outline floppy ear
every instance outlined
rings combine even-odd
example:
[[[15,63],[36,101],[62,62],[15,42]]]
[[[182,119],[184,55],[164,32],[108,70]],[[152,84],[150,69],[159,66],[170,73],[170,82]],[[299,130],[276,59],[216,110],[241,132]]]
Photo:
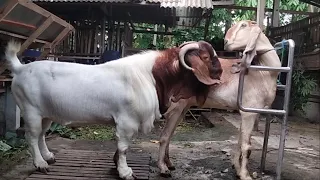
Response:
[[[220,80],[211,78],[210,73],[209,67],[201,60],[199,56],[191,55],[187,56],[189,57],[185,57],[189,60],[188,61],[193,69],[192,71],[199,81],[207,85],[212,85],[221,83],[220,82]]]
[[[259,26],[258,25],[254,25],[251,29],[250,35],[251,39],[249,40],[247,45],[243,53],[244,55],[243,57],[245,61],[247,66],[250,65],[253,59],[256,54],[255,49],[257,41],[258,38],[261,32],[261,30]],[[248,53],[248,52],[252,52],[253,53]]]

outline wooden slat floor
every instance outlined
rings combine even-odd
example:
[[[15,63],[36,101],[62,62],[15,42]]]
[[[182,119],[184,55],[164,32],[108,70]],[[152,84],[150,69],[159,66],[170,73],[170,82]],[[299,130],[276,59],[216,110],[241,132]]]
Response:
[[[118,173],[116,169],[115,165],[113,161],[113,156],[114,152],[102,151],[73,150],[62,150],[56,154],[56,162],[49,167],[49,172],[46,174],[36,171],[31,174],[26,180],[67,180],[119,180]],[[128,153],[127,156],[127,160],[128,166],[132,168],[134,172],[138,179],[143,180],[149,180],[149,171],[150,155],[146,154]]]

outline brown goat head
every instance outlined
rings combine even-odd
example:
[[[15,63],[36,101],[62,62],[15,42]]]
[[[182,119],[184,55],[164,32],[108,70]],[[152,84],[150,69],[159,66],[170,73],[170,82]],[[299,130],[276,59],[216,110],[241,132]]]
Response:
[[[161,52],[161,56],[157,59],[152,72],[156,82],[156,86],[161,113],[165,113],[170,104],[171,101],[175,102],[181,99],[187,99],[191,97],[195,97],[199,105],[202,105],[207,97],[211,85],[216,85],[220,83],[220,77],[222,73],[222,68],[215,51],[211,45],[203,40],[198,42],[188,42],[183,44],[178,48],[172,48]]]

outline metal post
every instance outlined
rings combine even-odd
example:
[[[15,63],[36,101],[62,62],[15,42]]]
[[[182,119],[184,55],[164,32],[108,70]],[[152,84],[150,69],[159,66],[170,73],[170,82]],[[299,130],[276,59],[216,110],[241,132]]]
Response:
[[[261,173],[264,172],[265,168],[265,164],[267,151],[268,145],[268,141],[270,129],[271,120],[271,116],[269,113],[266,118],[265,130],[264,135],[264,139],[262,153],[260,169]]]
[[[285,139],[287,126],[287,122],[289,107],[289,103],[291,87],[291,83],[292,71],[293,66],[294,50],[295,44],[293,40],[289,39],[288,41],[289,47],[288,62],[288,66],[292,69],[287,73],[286,84],[285,93],[283,109],[284,109],[286,113],[284,115],[283,120],[281,126],[281,132],[280,139],[278,156],[277,167],[276,171],[277,177],[276,179],[279,180],[281,179],[281,173],[283,162],[284,149],[285,143]]]

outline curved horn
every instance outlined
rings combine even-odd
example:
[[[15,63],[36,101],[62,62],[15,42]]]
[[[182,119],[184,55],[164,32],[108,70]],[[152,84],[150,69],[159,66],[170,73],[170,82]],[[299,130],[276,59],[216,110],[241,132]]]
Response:
[[[193,70],[193,68],[192,68],[186,64],[185,60],[184,59],[185,55],[189,50],[196,49],[200,49],[199,44],[197,43],[192,43],[188,44],[182,47],[179,53],[179,60],[183,67],[184,67],[189,70]]]
[[[196,43],[196,41],[188,41],[183,43],[178,47],[181,48],[186,45],[192,43]]]

